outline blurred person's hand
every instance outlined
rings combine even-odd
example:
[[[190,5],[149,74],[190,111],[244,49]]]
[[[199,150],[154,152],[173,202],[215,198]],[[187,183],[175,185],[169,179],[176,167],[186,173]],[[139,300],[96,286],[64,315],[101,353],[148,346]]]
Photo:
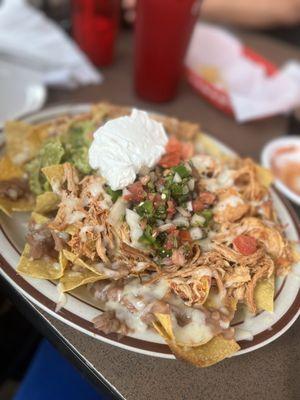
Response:
[[[283,26],[292,26],[300,23],[300,0],[204,0],[201,9],[201,18],[213,22],[250,28],[257,28],[262,29]]]
[[[290,26],[300,23],[300,0],[204,0],[201,9],[201,19],[222,24],[234,25],[249,28],[258,28],[260,29],[281,26]],[[127,22],[132,23],[135,17],[135,10],[136,0],[122,0],[122,6],[125,11],[124,16]]]

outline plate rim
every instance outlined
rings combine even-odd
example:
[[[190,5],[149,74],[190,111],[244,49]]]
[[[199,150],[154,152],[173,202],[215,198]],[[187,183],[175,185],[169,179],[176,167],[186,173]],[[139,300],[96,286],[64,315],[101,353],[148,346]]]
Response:
[[[300,146],[300,137],[299,135],[293,136],[279,137],[272,140],[265,144],[262,150],[261,155],[261,162],[263,166],[267,168],[271,168],[271,159],[272,155],[275,151],[281,145],[287,145],[291,143],[296,143]],[[300,206],[300,196],[292,190],[282,181],[279,178],[275,177],[275,184],[276,188],[293,202],[299,206]]]
[[[9,264],[3,255],[3,251],[0,249],[0,261],[1,267],[0,272],[12,285],[17,290],[36,305],[54,317],[72,327],[99,340],[127,350],[142,354],[154,356],[161,358],[176,359],[166,344],[157,343],[127,336],[120,341],[115,334],[106,335],[101,332],[90,329],[91,322],[84,319],[63,307],[59,312],[55,312],[56,303],[34,287],[22,276],[18,274],[13,266]],[[275,333],[270,335],[256,344],[250,345],[254,341],[243,340],[238,343],[246,342],[245,346],[238,352],[234,355],[240,355],[255,350],[268,344],[275,340],[288,330],[296,320],[300,314],[300,290],[299,288],[293,302],[282,316],[271,328],[279,326]],[[70,104],[62,104],[46,108],[40,111],[27,113],[20,120],[34,120],[36,123],[54,114],[61,114],[69,112],[87,112],[92,103],[72,103]],[[278,191],[273,189],[276,195],[289,215],[297,232],[298,237],[300,238],[300,227],[297,214],[288,202],[282,196]],[[231,148],[208,134],[218,145],[231,153],[236,154]],[[12,248],[17,249],[5,233],[1,223],[0,228]],[[254,336],[254,337],[265,334],[266,330]],[[31,289],[29,293],[26,289],[28,285]],[[153,350],[153,347],[159,348],[161,350]],[[30,292],[34,294],[36,291],[37,296],[31,295]],[[78,318],[83,321],[79,325]],[[71,314],[74,320],[69,320]],[[40,302],[38,298],[45,298]],[[133,344],[138,342],[138,346]]]

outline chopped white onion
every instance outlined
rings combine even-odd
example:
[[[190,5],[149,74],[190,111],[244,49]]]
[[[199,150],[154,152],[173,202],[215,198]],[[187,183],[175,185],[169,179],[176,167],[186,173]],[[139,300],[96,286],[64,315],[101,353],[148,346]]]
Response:
[[[183,216],[187,218],[191,217],[190,216],[190,215],[189,211],[188,211],[182,207],[176,207],[176,210]]]
[[[182,192],[184,195],[189,193],[189,189],[187,185],[186,184],[183,188]]]
[[[202,226],[204,225],[206,220],[205,219],[203,216],[196,214],[195,213],[192,217],[191,221],[191,225],[194,226]]]
[[[183,180],[182,179],[178,173],[176,172],[174,176],[173,180],[175,183],[179,183]]]
[[[187,185],[188,185],[190,191],[193,191],[195,187],[195,180],[196,179],[192,178],[188,181]]]
[[[185,162],[184,165],[186,169],[190,172],[192,172],[192,169],[189,163],[190,162]]]
[[[192,210],[193,212],[193,206],[191,201],[190,201],[186,203],[187,209],[187,210],[191,212]]]
[[[187,227],[189,226],[189,222],[188,219],[180,215],[178,216],[172,221],[175,226],[180,227]]]
[[[199,240],[201,239],[203,235],[202,230],[198,227],[194,227],[189,230],[192,240]]]
[[[157,229],[157,231],[162,232],[166,231],[171,228],[175,226],[174,225],[173,223],[166,223],[168,224],[160,225]]]

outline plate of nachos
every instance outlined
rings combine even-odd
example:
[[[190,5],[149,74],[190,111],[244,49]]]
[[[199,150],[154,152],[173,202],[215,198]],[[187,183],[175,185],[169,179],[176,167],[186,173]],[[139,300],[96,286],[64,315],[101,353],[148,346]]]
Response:
[[[106,103],[57,106],[20,120],[7,122],[4,128],[5,146],[0,163],[0,210],[1,274],[20,292],[47,312],[76,329],[107,343],[136,352],[164,358],[179,358],[200,367],[207,367],[234,355],[246,353],[268,344],[286,331],[298,317],[300,309],[299,223],[295,214],[272,187],[272,174],[249,159],[242,159],[226,146],[201,131],[197,124]]]

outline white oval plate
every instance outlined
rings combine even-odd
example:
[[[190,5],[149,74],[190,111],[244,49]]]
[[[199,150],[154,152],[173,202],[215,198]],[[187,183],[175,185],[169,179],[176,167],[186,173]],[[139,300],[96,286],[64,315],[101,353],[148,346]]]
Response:
[[[0,128],[3,127],[5,120],[17,118],[30,112],[36,111],[42,107],[46,98],[46,87],[42,84],[38,75],[32,71],[27,69],[1,60],[0,65]]]
[[[101,312],[98,308],[76,297],[72,294],[67,294],[67,303],[58,313],[54,312],[58,298],[56,287],[52,282],[23,276],[16,273],[16,266],[23,248],[28,214],[17,214],[12,218],[1,215],[0,220],[0,251],[1,273],[7,281],[34,303],[53,316],[74,328],[107,343],[129,350],[148,355],[171,359],[175,358],[163,341],[157,334],[150,332],[125,337],[119,340],[116,334],[106,335],[96,330],[91,322],[94,317]],[[253,336],[252,340],[244,340],[238,341],[242,349],[236,354],[241,354],[252,351],[269,343],[281,335],[293,324],[300,312],[300,294],[299,290],[300,264],[294,267],[293,272],[286,277],[277,279],[275,301],[275,310],[273,314],[263,312],[254,317],[250,317],[245,321],[236,322],[237,330],[241,335],[251,329]],[[25,118],[26,122],[35,123],[43,122],[67,113],[74,114],[90,110],[88,104],[82,105],[71,105],[55,107]],[[297,224],[294,212],[288,209],[276,193],[272,191],[276,209],[281,219],[286,226],[286,234],[290,240],[299,240],[299,233],[296,228]],[[225,152],[233,154],[232,150],[216,140],[217,145]]]
[[[263,148],[261,156],[261,162],[264,167],[271,169],[271,162],[272,156],[276,150],[282,147],[292,145],[296,145],[300,146],[300,137],[294,136],[285,136],[271,141]],[[276,188],[292,201],[300,206],[300,196],[293,191],[288,187],[279,179],[275,179],[275,184]]]

